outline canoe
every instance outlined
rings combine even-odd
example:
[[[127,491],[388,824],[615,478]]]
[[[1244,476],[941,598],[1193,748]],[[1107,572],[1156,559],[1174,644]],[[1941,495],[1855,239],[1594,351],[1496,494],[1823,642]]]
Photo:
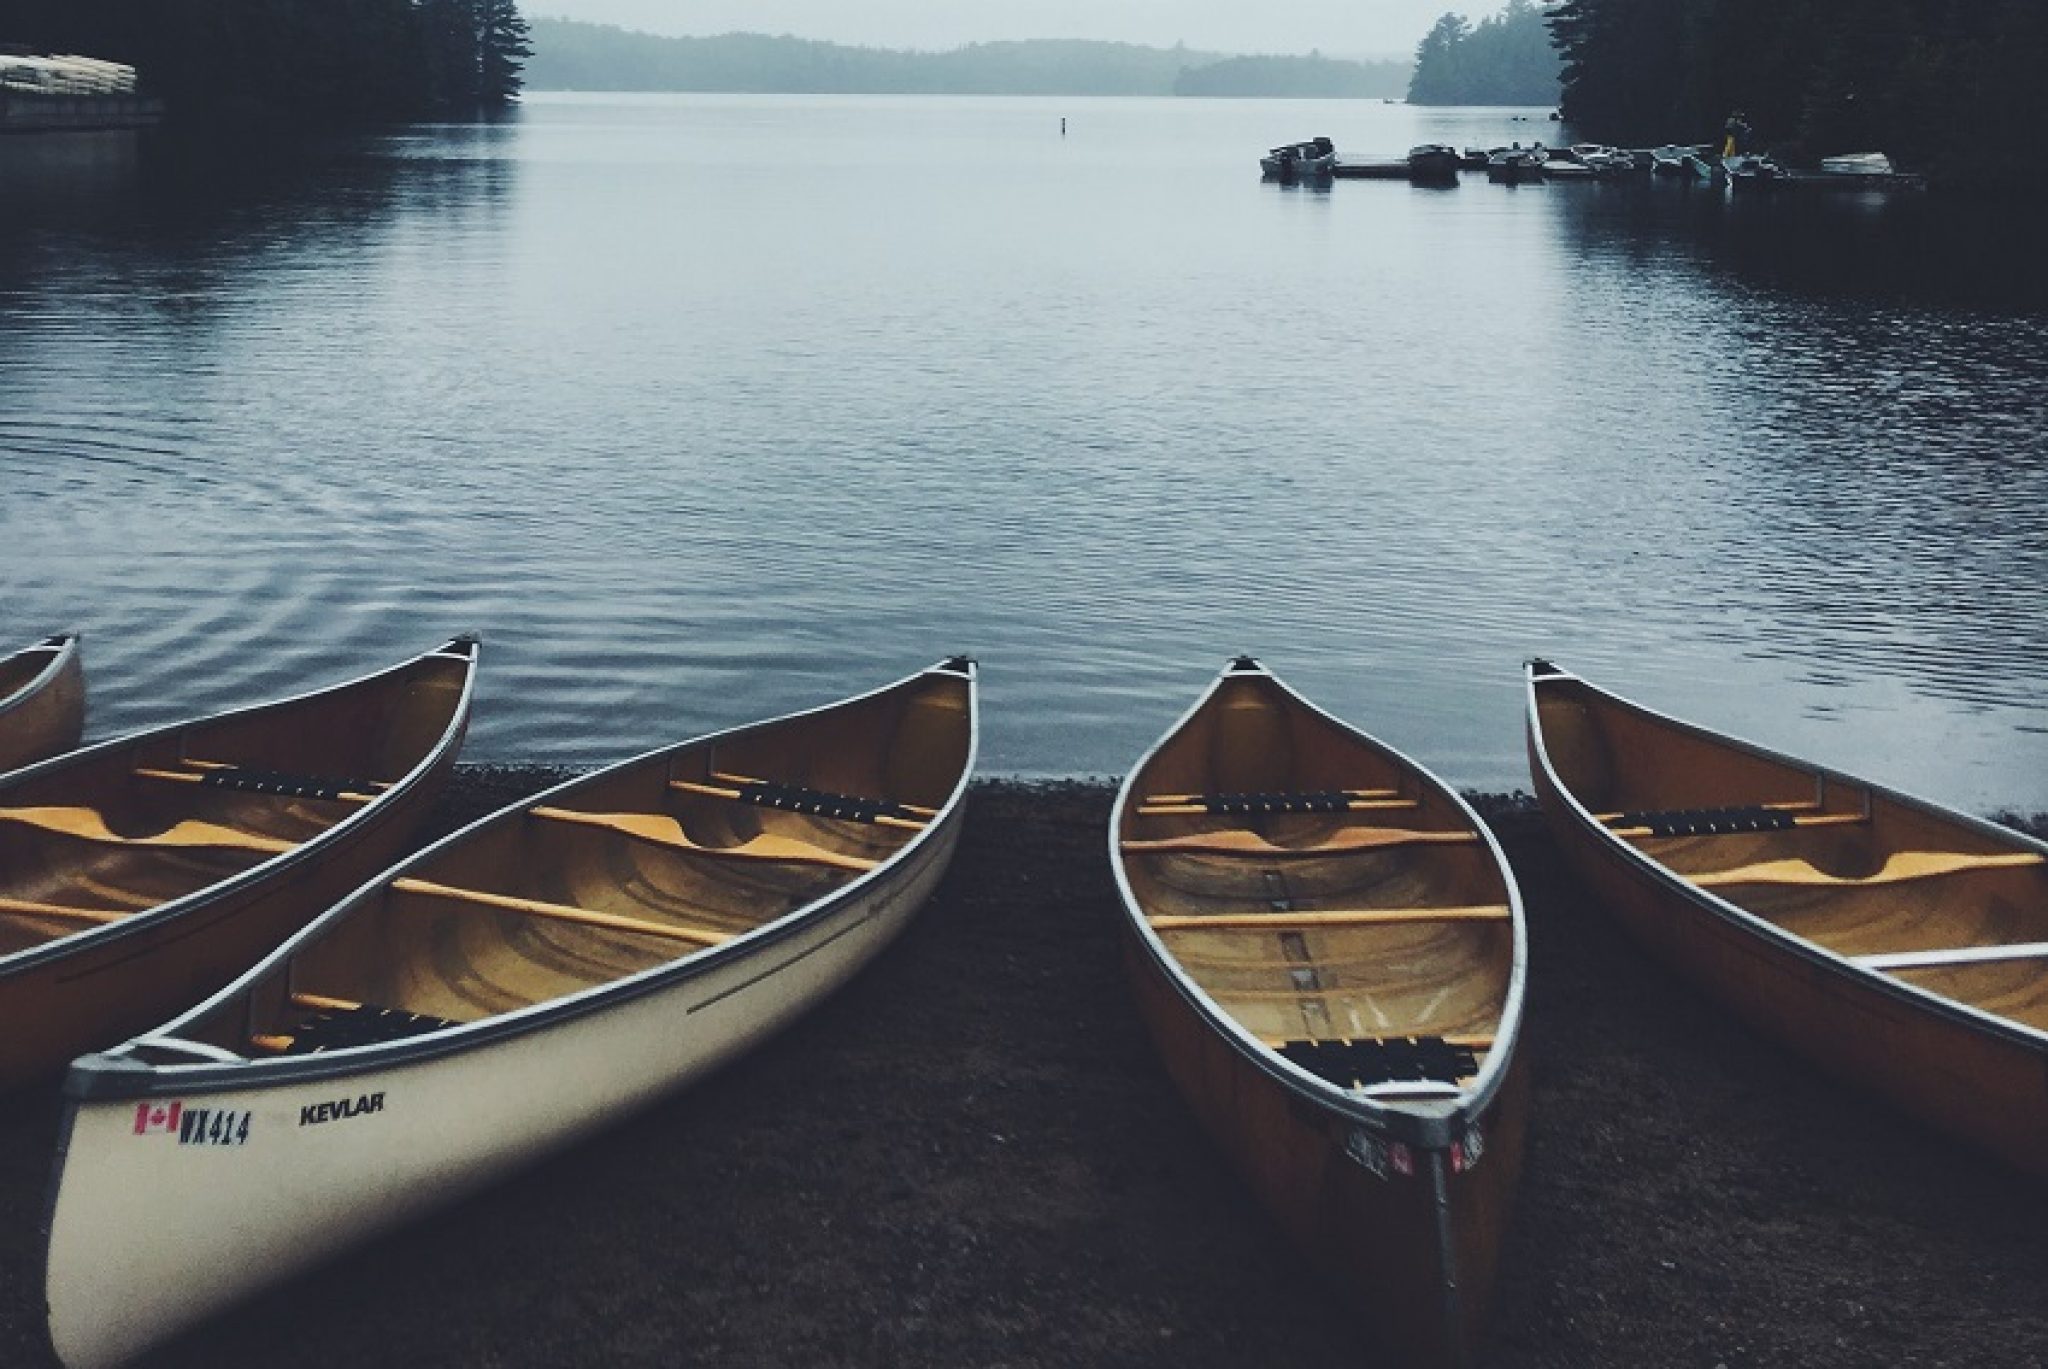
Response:
[[[339,897],[398,856],[453,767],[468,716],[478,646],[465,637],[375,675],[319,692],[114,739],[0,777],[0,1023],[0,1088],[16,1087],[57,1069],[80,1052],[116,1043],[219,989]]]
[[[957,843],[978,739],[975,666],[959,658],[846,702],[658,750],[509,806],[382,873],[203,1006],[113,1051],[76,1062],[69,1076],[48,1232],[46,1291],[52,1344],[73,1369],[117,1362],[242,1298],[639,1109],[746,1050],[840,985],[896,936],[937,885]],[[231,1213],[233,1257],[193,1259],[192,1234],[215,1229]]]
[[[1337,1294],[1372,1348],[1405,1365],[1467,1365],[1475,1360],[1521,1158],[1528,1084],[1516,1051],[1526,976],[1526,939],[1517,887],[1494,837],[1456,793],[1416,763],[1315,707],[1251,658],[1238,658],[1137,766],[1116,797],[1109,852],[1127,920],[1126,957],[1141,1013],[1177,1087],[1267,1208]]]
[[[0,775],[76,747],[82,735],[85,701],[80,643],[75,633],[51,637],[0,660]]]
[[[1627,932],[1759,1031],[1920,1118],[2038,1175],[2048,1175],[2048,843],[1845,774],[1666,717],[1601,690],[1546,661],[1528,667],[1528,738],[1534,784],[1561,849]]]

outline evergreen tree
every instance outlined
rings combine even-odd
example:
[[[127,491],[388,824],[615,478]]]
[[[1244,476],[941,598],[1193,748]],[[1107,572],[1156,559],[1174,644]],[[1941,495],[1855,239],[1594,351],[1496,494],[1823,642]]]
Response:
[[[529,24],[519,13],[515,0],[476,0],[480,53],[478,99],[487,106],[502,107],[512,102],[520,93],[525,60],[532,55]]]

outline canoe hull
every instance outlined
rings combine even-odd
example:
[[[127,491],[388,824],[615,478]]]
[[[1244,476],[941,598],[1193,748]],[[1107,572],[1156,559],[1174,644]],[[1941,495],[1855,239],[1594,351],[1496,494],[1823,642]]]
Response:
[[[468,1049],[316,1080],[176,1095],[182,1121],[196,1109],[248,1120],[246,1143],[185,1145],[169,1130],[137,1134],[137,1100],[73,1101],[59,1161],[49,1235],[48,1296],[52,1342],[67,1366],[112,1364],[379,1231],[444,1205],[677,1089],[752,1047],[843,983],[899,934],[938,884],[957,842],[962,808],[957,804],[947,824],[896,872],[801,929],[699,974],[664,982],[637,996]],[[204,1258],[192,1258],[194,1232],[220,1233]]]
[[[1927,1000],[1888,986],[1884,978],[1760,934],[1676,877],[1666,877],[1624,857],[1613,840],[1577,809],[1543,760],[1532,715],[1529,745],[1532,779],[1551,833],[1577,875],[1627,933],[1658,959],[1718,1000],[1748,1026],[1938,1129],[1981,1146],[2025,1172],[2048,1177],[2048,1051],[1962,1011],[1941,1011]]]
[[[50,662],[50,667],[17,692],[0,699],[0,775],[76,748],[82,737],[86,697],[79,641],[73,637],[50,640],[64,642]]]
[[[1142,1017],[1179,1092],[1291,1242],[1354,1312],[1347,1316],[1394,1365],[1455,1366],[1476,1362],[1495,1283],[1498,1257],[1522,1163],[1528,1096],[1526,1065],[1512,1060],[1498,1092],[1477,1119],[1478,1158],[1468,1166],[1443,1152],[1411,1147],[1413,1174],[1377,1173],[1351,1151],[1365,1144],[1361,1125],[1289,1090],[1212,1029],[1134,935],[1125,936],[1125,960]],[[1442,1166],[1451,1259],[1444,1258],[1432,1168]]]

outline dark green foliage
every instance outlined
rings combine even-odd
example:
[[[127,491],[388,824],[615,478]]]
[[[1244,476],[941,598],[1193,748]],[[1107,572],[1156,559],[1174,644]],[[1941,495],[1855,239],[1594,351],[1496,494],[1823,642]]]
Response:
[[[1558,101],[1560,60],[1546,22],[1546,12],[1530,0],[1512,0],[1505,11],[1474,26],[1457,14],[1445,14],[1421,43],[1407,97],[1411,103],[1426,105],[1553,105]]]
[[[134,64],[147,91],[166,100],[173,118],[187,122],[232,121],[268,125],[345,126],[506,104],[519,93],[526,27],[513,0],[0,0],[0,40]]]
[[[2048,66],[2048,4],[2040,0],[1566,0],[1551,11],[1550,24],[1565,61],[1563,111],[1581,135],[1630,143],[1719,141],[1723,122],[1734,109],[1745,111],[1762,144],[1797,157],[1876,149],[1958,180],[1991,172],[1994,149],[2027,125],[2035,86]]]
[[[1405,64],[1366,65],[1314,57],[1226,59],[1219,54],[1114,43],[1056,40],[975,44],[949,52],[923,53],[852,47],[791,37],[736,33],[704,38],[666,38],[590,23],[543,19],[534,23],[534,58],[527,73],[534,88],[765,93],[904,93],[927,94],[1392,96],[1401,92]]]

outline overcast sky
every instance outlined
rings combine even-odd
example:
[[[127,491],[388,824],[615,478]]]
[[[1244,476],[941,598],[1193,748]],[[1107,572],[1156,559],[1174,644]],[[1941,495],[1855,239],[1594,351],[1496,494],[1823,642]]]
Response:
[[[667,35],[708,35],[736,31],[762,32],[882,47],[944,49],[978,41],[1037,38],[1083,38],[1168,46],[1180,40],[1195,48],[1234,52],[1304,53],[1316,48],[1329,55],[1409,55],[1436,18],[1450,10],[1476,20],[1502,9],[1502,0],[1273,0],[683,0],[523,0],[522,9],[530,17],[562,17],[616,24]]]

